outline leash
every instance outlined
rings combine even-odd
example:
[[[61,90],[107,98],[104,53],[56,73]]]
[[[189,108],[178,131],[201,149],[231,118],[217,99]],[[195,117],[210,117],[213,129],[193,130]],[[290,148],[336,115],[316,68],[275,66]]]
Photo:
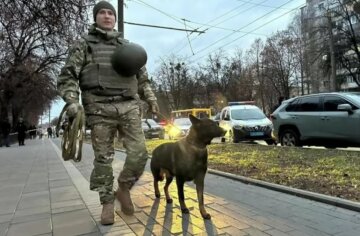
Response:
[[[61,144],[62,153],[62,157],[64,161],[73,160],[77,162],[81,161],[82,155],[82,146],[85,135],[84,128],[85,130],[85,113],[83,108],[79,103],[78,108],[78,112],[74,118],[68,120],[68,124],[65,125],[62,139]],[[66,104],[63,108],[60,114],[58,122],[56,126],[56,134],[59,135],[60,125],[62,121],[66,122],[65,117],[67,109],[70,104]]]

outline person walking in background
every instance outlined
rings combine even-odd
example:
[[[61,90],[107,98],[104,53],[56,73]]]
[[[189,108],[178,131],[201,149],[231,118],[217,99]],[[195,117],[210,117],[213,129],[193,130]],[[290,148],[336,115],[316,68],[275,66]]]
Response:
[[[271,113],[272,113],[281,105],[285,98],[282,96],[281,95],[278,99],[278,104],[276,104],[273,108]]]
[[[81,90],[82,103],[84,107],[87,123],[91,128],[91,138],[95,156],[94,167],[90,179],[90,189],[99,192],[99,197],[102,205],[101,224],[106,225],[114,223],[114,210],[113,173],[112,164],[114,157],[114,137],[118,130],[121,135],[122,133],[127,156],[123,168],[118,178],[118,189],[115,194],[121,205],[121,210],[126,214],[131,216],[134,212],[134,208],[129,191],[143,173],[148,157],[145,142],[145,138],[142,130],[140,112],[140,98],[145,100],[149,105],[151,111],[155,114],[159,111],[156,98],[152,90],[145,66],[147,57],[145,50],[140,46],[122,39],[121,33],[114,30],[116,19],[116,10],[109,2],[101,1],[93,7],[94,24],[90,27],[88,35],[77,41],[69,51],[69,55],[57,81],[57,85],[61,96],[68,105],[67,114],[69,120],[77,114],[79,107],[79,90]]]
[[[47,129],[48,137],[48,138],[52,138],[53,136],[53,131],[50,125]]]
[[[8,120],[9,119],[3,119],[3,121],[1,123],[1,127],[2,139],[0,143],[0,147],[4,145],[7,147],[10,147],[9,136],[11,130],[11,126]]]
[[[19,146],[21,146],[25,145],[24,142],[26,135],[26,130],[27,130],[25,125],[23,121],[23,118],[19,118],[19,121],[17,125],[16,129],[18,133],[18,138]]]

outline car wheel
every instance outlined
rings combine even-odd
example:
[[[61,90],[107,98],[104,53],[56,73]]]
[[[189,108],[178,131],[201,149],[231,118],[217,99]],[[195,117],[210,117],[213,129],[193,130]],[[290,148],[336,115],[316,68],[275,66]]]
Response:
[[[281,145],[284,146],[301,146],[300,143],[300,139],[298,133],[292,129],[286,129],[288,130],[284,130],[281,134],[281,139],[280,137]]]

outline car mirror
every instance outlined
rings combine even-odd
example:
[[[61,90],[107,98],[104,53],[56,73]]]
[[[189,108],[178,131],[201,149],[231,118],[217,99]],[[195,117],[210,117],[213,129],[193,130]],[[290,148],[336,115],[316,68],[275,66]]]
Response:
[[[224,120],[229,121],[230,119],[230,117],[228,115],[224,117]]]
[[[342,104],[338,105],[337,109],[340,111],[346,111],[350,114],[351,114],[353,113],[352,108],[350,104]]]

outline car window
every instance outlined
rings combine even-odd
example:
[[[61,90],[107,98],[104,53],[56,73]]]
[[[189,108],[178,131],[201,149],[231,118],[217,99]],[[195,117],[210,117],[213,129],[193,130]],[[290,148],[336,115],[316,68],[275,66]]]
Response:
[[[184,125],[191,125],[191,122],[189,118],[182,118],[178,119],[175,119],[174,121],[174,125],[181,125],[179,126]]]
[[[324,99],[324,111],[338,111],[337,107],[341,104],[347,104],[351,105],[353,109],[355,108],[356,110],[356,107],[352,104],[346,100],[342,98],[335,96],[326,96]]]
[[[237,120],[243,120],[258,119],[262,119],[266,118],[265,114],[259,109],[235,109],[231,111],[231,115],[232,119]]]
[[[299,99],[296,99],[289,103],[285,110],[290,112],[291,111],[296,111],[298,108]]]
[[[320,111],[322,110],[320,106],[320,100],[319,96],[315,96],[317,97],[305,97],[299,98],[297,103],[295,107],[292,108],[292,111],[301,112],[309,112]],[[288,109],[285,110],[289,111]]]

